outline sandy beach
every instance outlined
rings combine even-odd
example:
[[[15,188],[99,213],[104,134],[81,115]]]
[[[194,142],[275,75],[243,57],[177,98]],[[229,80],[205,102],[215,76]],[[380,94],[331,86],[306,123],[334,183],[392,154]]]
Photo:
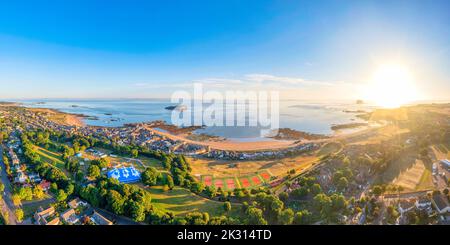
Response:
[[[214,141],[206,140],[208,141],[193,141],[188,139],[186,134],[182,134],[176,135],[166,132],[161,131],[155,128],[147,127],[147,129],[154,132],[158,134],[174,140],[180,140],[189,143],[201,145],[208,146],[212,149],[222,150],[239,151],[253,151],[271,149],[275,149],[286,148],[291,147],[296,145],[296,141],[290,140],[269,140],[265,141],[243,142],[230,140]]]
[[[30,110],[35,112],[44,113],[48,115],[50,119],[62,124],[72,126],[77,126],[79,127],[86,126],[85,122],[83,120],[83,116],[79,115],[71,114],[62,112],[54,109],[38,108],[27,108]]]

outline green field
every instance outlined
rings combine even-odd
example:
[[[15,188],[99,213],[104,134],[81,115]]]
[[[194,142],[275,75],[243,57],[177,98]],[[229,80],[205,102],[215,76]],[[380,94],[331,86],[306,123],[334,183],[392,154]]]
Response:
[[[190,212],[198,211],[199,212],[206,212],[213,216],[225,215],[230,216],[236,216],[239,211],[240,207],[238,204],[233,204],[232,209],[229,213],[225,213],[222,202],[218,202],[214,201],[198,196],[183,188],[177,187],[170,191],[165,192],[162,187],[151,187],[146,189],[151,195],[153,205],[157,208],[161,210],[168,211],[172,212],[177,215],[184,215]]]
[[[159,170],[163,170],[163,168],[160,161],[154,158],[151,158],[143,156],[138,156],[136,160],[133,159],[129,157],[125,157],[117,155],[117,157],[113,157],[109,156],[106,158],[109,159],[111,163],[116,163],[116,164],[120,163],[129,162],[133,164],[138,170],[143,171],[148,167],[154,167]],[[109,155],[110,154],[113,152],[110,150],[105,149],[96,147],[93,148],[95,149]],[[89,153],[84,153],[87,154]]]
[[[437,147],[436,148],[443,153],[448,153],[449,151],[449,149],[447,145],[443,144],[439,144],[435,146]]]
[[[434,187],[432,177],[433,179],[431,171],[429,169],[425,169],[423,175],[422,175],[420,180],[417,186],[416,185],[416,190],[426,190],[431,189]]]
[[[52,164],[63,171],[65,169],[65,165],[62,159],[61,154],[49,151],[43,148],[39,147],[36,146],[36,151],[39,155],[42,161]]]
[[[163,168],[160,161],[156,159],[152,158],[145,157],[139,156],[140,157],[136,158],[142,162],[142,164],[136,161],[129,161],[132,162],[135,166],[136,168],[143,171],[145,167],[146,168],[149,167],[153,167],[159,170],[163,170]],[[143,164],[144,166],[141,165]]]

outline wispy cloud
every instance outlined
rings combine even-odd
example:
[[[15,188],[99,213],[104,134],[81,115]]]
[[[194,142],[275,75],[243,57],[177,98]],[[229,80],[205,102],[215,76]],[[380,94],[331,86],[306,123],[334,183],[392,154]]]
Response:
[[[245,76],[246,80],[255,82],[264,83],[277,83],[281,85],[312,85],[329,86],[334,84],[331,82],[317,81],[304,79],[304,78],[295,77],[277,76],[266,74],[249,74]]]
[[[145,89],[172,88],[182,89],[185,88],[192,88],[193,83],[200,83],[207,88],[226,89],[298,89],[308,87],[318,87],[340,85],[345,85],[345,82],[339,81],[319,81],[306,79],[298,77],[277,76],[268,74],[259,74],[255,73],[253,74],[247,74],[238,78],[205,78],[192,80],[188,82],[166,83],[144,83],[146,82],[135,83],[134,86]]]
[[[134,83],[133,86],[136,87],[144,89],[150,89],[169,88],[188,88],[192,86],[192,84],[188,83],[153,83],[147,82],[149,83],[144,82],[140,82],[138,83]]]

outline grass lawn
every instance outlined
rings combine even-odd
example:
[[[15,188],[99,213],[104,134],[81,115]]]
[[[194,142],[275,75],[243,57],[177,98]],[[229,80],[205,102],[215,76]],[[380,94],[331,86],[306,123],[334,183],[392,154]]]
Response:
[[[22,209],[24,212],[24,219],[33,217],[34,213],[41,207],[44,208],[44,209],[49,207],[50,203],[54,202],[50,199],[49,198],[47,203],[47,201],[30,203],[24,204],[22,205]]]
[[[153,205],[158,209],[172,212],[177,215],[184,215],[190,212],[198,211],[199,212],[206,212],[210,214],[210,216],[216,216],[223,215],[232,216],[236,217],[240,210],[240,205],[236,204],[232,204],[232,210],[226,214],[223,208],[224,203],[214,201],[198,196],[183,188],[176,187],[171,191],[164,192],[162,187],[151,187],[146,189],[151,195]]]
[[[36,150],[37,152],[40,156],[43,161],[53,164],[58,168],[62,170],[65,170],[65,165],[62,159],[62,154],[49,151],[43,148],[36,146]]]
[[[160,161],[154,158],[151,158],[143,156],[139,156],[136,158],[140,161],[132,160],[131,159],[131,157],[126,157],[117,155],[117,157],[113,157],[109,156],[107,158],[111,163],[116,164],[127,162],[132,163],[138,170],[143,171],[145,168],[150,167],[154,167],[159,170],[164,170]],[[105,149],[96,147],[93,148],[108,155],[113,151]],[[90,159],[95,159],[98,158],[89,153],[85,153],[85,156]]]
[[[291,156],[280,159],[256,160],[250,160],[246,161],[240,160],[235,161],[229,160],[223,160],[200,158],[187,157],[192,169],[192,174],[195,176],[212,175],[216,178],[245,177],[250,175],[254,175],[260,172],[266,171],[270,171],[271,175],[280,178],[286,175],[288,171],[295,169],[299,173],[310,167],[312,163],[317,161],[319,157],[312,155],[300,155],[296,156]]]
[[[145,167],[146,168],[149,167],[153,167],[159,170],[164,170],[160,161],[156,159],[147,157],[140,156],[136,159],[140,160],[142,164],[136,161],[130,161],[134,164],[136,168],[143,171]],[[141,165],[143,164],[144,166]]]
[[[434,187],[432,180],[432,174],[430,170],[429,169],[425,169],[417,186],[416,185],[416,190],[420,190],[431,189]]]
[[[448,153],[449,149],[448,151],[448,146],[447,146],[444,144],[440,144],[436,145],[436,148],[443,153]]]
[[[335,142],[331,142],[326,144],[318,151],[317,155],[320,156],[324,156],[333,153],[338,152],[343,147],[341,143]]]

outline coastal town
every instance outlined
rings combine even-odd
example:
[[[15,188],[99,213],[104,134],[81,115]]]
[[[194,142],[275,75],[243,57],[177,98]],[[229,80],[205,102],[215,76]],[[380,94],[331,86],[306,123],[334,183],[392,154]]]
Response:
[[[365,242],[407,244],[411,242],[436,243],[448,240],[445,232],[450,223],[450,0],[387,0],[204,1],[122,1],[25,1],[0,1],[0,239],[3,243],[77,243],[81,244],[182,243],[204,244],[227,243],[300,243],[308,241],[345,244]]]
[[[292,141],[288,147],[262,150],[242,151],[210,148],[202,141],[185,140],[179,135],[169,133],[154,126],[161,126],[161,122],[132,124],[121,127],[98,127],[72,123],[66,118],[74,115],[55,111],[51,112],[26,108],[19,105],[6,103],[0,107],[2,151],[2,222],[7,224],[68,225],[92,224],[103,225],[120,224],[169,223],[179,224],[193,222],[190,218],[204,213],[194,211],[178,216],[168,210],[157,210],[151,200],[153,195],[163,198],[172,192],[183,191],[208,205],[225,206],[218,216],[195,222],[227,224],[243,218],[250,224],[278,223],[289,224],[448,224],[450,219],[449,190],[450,163],[448,159],[448,125],[447,105],[419,106],[408,108],[410,117],[417,120],[419,114],[439,111],[428,124],[441,127],[433,131],[417,131],[408,120],[384,123],[382,127],[367,129],[355,134],[314,140],[309,139]],[[247,209],[264,209],[265,202],[273,202],[281,206],[275,217],[269,212],[256,220]],[[263,171],[252,169],[271,161],[280,161],[281,167],[265,167]],[[129,191],[140,198],[128,203],[123,200]],[[249,206],[248,200],[259,200],[258,206]],[[371,117],[376,118],[381,116],[374,112]],[[230,212],[234,213],[229,217],[222,216]],[[168,214],[171,221],[163,221]],[[132,188],[125,193],[123,188]],[[93,194],[104,191],[104,195]]]

